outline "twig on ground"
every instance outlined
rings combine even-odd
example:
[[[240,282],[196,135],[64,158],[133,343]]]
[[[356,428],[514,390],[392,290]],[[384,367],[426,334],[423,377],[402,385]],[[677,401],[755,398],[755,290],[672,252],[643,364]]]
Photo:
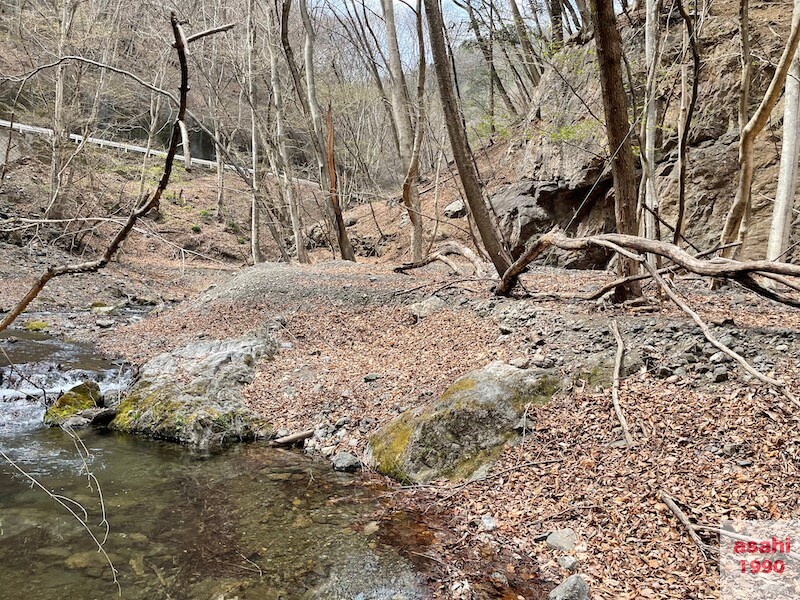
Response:
[[[678,506],[673,498],[662,489],[659,494],[660,498],[686,529],[691,539],[698,547],[705,558],[708,559],[710,553],[711,555],[717,550],[703,541],[697,533],[695,526]]]
[[[467,259],[474,267],[476,277],[482,278],[486,276],[486,266],[477,254],[469,248],[455,242],[447,242],[423,259],[417,262],[407,263],[394,268],[394,272],[403,272],[414,269],[420,268],[438,260],[449,266],[457,275],[462,274],[460,270],[451,260],[447,258],[450,255],[460,255]]]
[[[625,416],[622,410],[619,400],[620,377],[625,350],[624,343],[619,330],[616,320],[612,320],[610,324],[610,328],[617,342],[617,349],[613,376],[612,393],[612,400],[615,412],[621,426],[625,441],[628,447],[634,446],[634,442]]]
[[[701,329],[707,340],[715,347],[738,362],[747,372],[760,381],[769,385],[781,393],[794,404],[800,406],[800,402],[789,389],[785,382],[765,375],[756,369],[742,356],[718,340],[712,333],[709,327],[695,311],[682,299],[678,295],[664,278],[659,275],[655,269],[645,261],[641,262],[650,272],[654,279],[676,305],[689,315],[692,319]]]
[[[289,446],[303,441],[313,436],[314,434],[314,429],[299,432],[275,439],[270,442],[270,445],[277,446]]]

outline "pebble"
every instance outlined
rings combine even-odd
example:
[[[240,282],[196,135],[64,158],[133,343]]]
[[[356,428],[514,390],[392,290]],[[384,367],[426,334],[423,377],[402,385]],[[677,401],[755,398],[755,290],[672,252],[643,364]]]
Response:
[[[573,572],[577,569],[579,565],[579,561],[575,557],[569,556],[561,556],[557,558],[557,563],[563,568],[568,571]]]
[[[96,322],[97,326],[101,328],[107,328],[112,327],[115,323],[115,321],[111,319],[98,319]]]
[[[526,357],[519,357],[511,360],[510,363],[513,366],[520,369],[527,369],[530,365],[530,359]]]
[[[589,600],[589,590],[587,584],[580,575],[574,574],[566,579],[556,588],[550,592],[548,596],[549,600]]]
[[[718,366],[713,373],[713,381],[716,383],[720,383],[728,380],[729,376],[727,367],[723,366]]]
[[[710,357],[709,360],[712,364],[718,364],[726,361],[730,359],[726,354],[720,351],[721,352],[717,352]]]
[[[374,382],[383,377],[383,375],[379,373],[370,373],[364,376],[364,381],[367,382]]]

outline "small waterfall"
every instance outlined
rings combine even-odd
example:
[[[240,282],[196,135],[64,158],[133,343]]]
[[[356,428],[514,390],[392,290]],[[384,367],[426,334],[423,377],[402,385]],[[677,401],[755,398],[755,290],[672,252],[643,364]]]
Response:
[[[47,402],[52,403],[60,394],[85,381],[97,382],[107,403],[116,401],[118,395],[128,388],[132,379],[132,369],[121,365],[116,365],[92,353],[91,348],[83,344],[72,343],[41,336],[22,338],[16,337],[26,332],[11,332],[12,336],[0,340],[13,364],[0,366],[0,433],[17,432],[43,427],[42,420]]]

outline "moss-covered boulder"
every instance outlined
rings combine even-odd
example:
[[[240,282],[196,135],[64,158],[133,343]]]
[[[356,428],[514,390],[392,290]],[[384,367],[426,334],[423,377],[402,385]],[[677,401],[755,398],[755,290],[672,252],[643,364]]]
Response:
[[[227,441],[252,439],[271,434],[271,427],[245,405],[241,392],[242,386],[252,381],[256,362],[259,358],[272,356],[278,348],[275,339],[269,336],[251,335],[236,339],[199,342],[155,357],[142,366],[137,381],[119,405],[117,415],[110,426],[118,430],[203,447],[215,446]]]
[[[45,412],[44,421],[47,425],[55,427],[61,425],[73,417],[80,414],[85,410],[93,409],[102,404],[102,399],[99,387],[96,382],[87,381],[72,388],[60,396]]]
[[[536,369],[520,369],[501,362],[495,362],[461,377],[432,405],[404,413],[370,438],[371,462],[381,472],[403,482],[422,483],[436,479],[447,478],[453,480],[471,477],[498,457],[506,443],[519,434],[515,429],[528,405],[539,405],[547,402],[558,389],[560,381],[552,372]]]

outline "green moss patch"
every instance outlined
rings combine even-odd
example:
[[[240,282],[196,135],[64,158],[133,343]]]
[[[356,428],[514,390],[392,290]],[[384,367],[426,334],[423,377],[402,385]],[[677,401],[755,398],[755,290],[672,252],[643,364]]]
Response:
[[[39,320],[32,320],[28,321],[24,324],[24,328],[28,331],[35,332],[44,331],[48,329],[49,325],[47,322]]]
[[[101,401],[101,396],[99,386],[94,382],[86,382],[74,387],[62,395],[52,406],[48,408],[45,414],[44,421],[48,426],[59,426],[68,419],[85,410],[93,408],[100,405]]]

